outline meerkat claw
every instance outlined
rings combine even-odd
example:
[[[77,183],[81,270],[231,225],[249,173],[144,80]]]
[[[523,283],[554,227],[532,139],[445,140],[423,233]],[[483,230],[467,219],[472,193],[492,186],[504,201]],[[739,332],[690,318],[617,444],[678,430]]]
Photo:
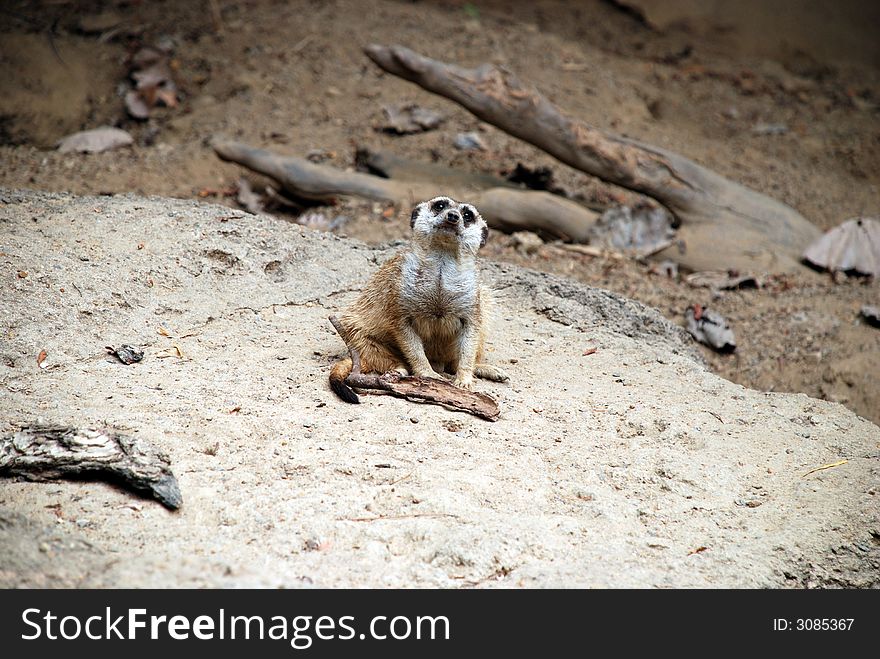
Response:
[[[453,382],[454,386],[467,390],[473,390],[474,386],[474,381],[472,376],[462,376],[460,377],[456,377]]]

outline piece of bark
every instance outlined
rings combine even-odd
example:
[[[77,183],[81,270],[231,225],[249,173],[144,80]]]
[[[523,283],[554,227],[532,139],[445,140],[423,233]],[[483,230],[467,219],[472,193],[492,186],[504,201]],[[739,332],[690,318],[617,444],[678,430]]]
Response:
[[[599,215],[576,203],[546,192],[520,190],[509,188],[493,188],[474,192],[421,181],[398,181],[358,172],[348,172],[324,165],[318,165],[302,158],[281,156],[242,144],[218,140],[214,142],[214,150],[220,158],[237,163],[273,179],[291,196],[312,200],[325,201],[337,196],[352,196],[381,201],[390,201],[409,209],[417,203],[440,195],[444,195],[473,203],[490,226],[503,231],[529,230],[550,238],[584,242],[589,239],[590,230]]]
[[[431,59],[401,46],[369,45],[364,52],[384,70],[462,105],[477,117],[541,149],[569,165],[601,179],[645,194],[664,204],[680,220],[679,239],[685,243],[685,252],[678,246],[660,252],[658,257],[671,259],[695,271],[721,267],[741,270],[786,271],[802,269],[800,259],[803,249],[820,234],[818,229],[791,207],[727,179],[678,154],[605,131],[568,116],[532,87],[522,84],[511,72],[486,64],[472,70]]]
[[[644,258],[665,249],[676,240],[676,233],[673,227],[673,218],[664,207],[651,207],[646,205],[628,206],[623,205],[610,208],[605,211],[593,227],[590,245],[632,255],[636,258]]]
[[[143,439],[126,435],[109,428],[79,428],[64,426],[38,425],[24,428],[0,438],[0,476],[19,476],[32,480],[45,481],[71,477],[101,478],[151,496],[170,509],[177,510],[182,503],[182,497],[168,458]]]
[[[400,375],[396,373],[387,373],[383,374],[353,374],[345,381],[361,393],[375,393],[388,394],[407,399],[411,402],[437,404],[458,411],[462,411],[490,421],[496,421],[500,415],[500,411],[495,400],[485,394],[456,387],[450,383],[439,379]]]
[[[729,271],[702,271],[693,273],[685,277],[685,282],[692,287],[700,287],[709,288],[713,290],[729,290],[749,288],[753,288],[758,289],[762,287],[762,282],[760,278],[750,274],[742,275]]]
[[[448,382],[439,379],[400,375],[396,373],[374,374],[361,372],[361,361],[359,352],[346,341],[346,345],[352,360],[352,371],[346,379],[346,383],[364,393],[388,394],[407,399],[411,402],[437,404],[458,411],[462,411],[490,421],[496,421],[501,414],[496,402],[488,395],[457,387]],[[329,320],[341,338],[345,341],[345,333],[338,319],[330,315]]]

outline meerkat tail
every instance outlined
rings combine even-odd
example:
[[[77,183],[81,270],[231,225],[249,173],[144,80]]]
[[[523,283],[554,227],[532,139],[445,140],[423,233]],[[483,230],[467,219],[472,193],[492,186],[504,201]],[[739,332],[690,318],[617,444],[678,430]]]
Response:
[[[345,381],[352,369],[352,361],[349,357],[337,362],[332,369],[329,378],[331,388],[343,401],[355,404],[360,403],[359,397]]]

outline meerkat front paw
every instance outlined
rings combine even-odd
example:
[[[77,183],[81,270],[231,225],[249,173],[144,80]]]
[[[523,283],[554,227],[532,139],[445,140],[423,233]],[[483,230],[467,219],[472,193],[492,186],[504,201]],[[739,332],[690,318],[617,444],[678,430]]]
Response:
[[[454,386],[468,390],[472,390],[474,386],[473,374],[469,373],[458,373],[453,381]]]
[[[432,369],[424,369],[412,372],[414,376],[424,378],[431,378],[440,380],[444,380],[448,381],[448,377]]]

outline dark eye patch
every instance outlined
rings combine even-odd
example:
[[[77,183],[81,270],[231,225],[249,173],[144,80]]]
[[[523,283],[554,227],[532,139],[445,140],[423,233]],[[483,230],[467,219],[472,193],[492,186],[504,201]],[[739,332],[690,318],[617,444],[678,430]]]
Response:
[[[472,223],[475,219],[475,215],[470,209],[465,207],[462,212],[462,216],[466,223]]]
[[[415,226],[414,225],[418,217],[419,213],[419,206],[416,206],[412,211],[410,221],[411,228]]]
[[[436,201],[432,204],[431,208],[434,213],[438,213],[444,210],[449,206],[449,202],[445,199],[441,199]]]

